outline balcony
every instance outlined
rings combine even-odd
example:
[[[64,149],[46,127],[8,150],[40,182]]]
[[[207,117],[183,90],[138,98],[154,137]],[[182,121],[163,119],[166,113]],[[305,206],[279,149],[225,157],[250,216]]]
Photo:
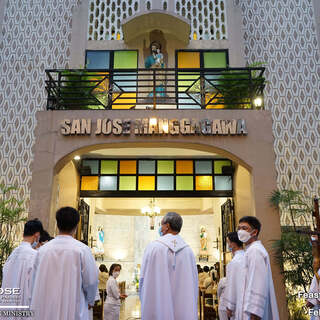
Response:
[[[102,70],[60,70],[54,69],[46,71],[46,89],[48,93],[47,110],[57,110],[120,109],[263,109],[263,92],[265,85],[264,68],[260,67],[253,68],[199,69],[194,68],[190,69],[173,68],[159,69],[124,69]]]

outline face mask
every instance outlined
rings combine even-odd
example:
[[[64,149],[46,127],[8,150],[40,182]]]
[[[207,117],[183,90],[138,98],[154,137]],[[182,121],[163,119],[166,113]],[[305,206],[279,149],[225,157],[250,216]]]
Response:
[[[163,231],[162,233],[161,225],[158,230],[158,232],[161,238],[163,235]]]
[[[38,241],[34,241],[31,245],[33,249],[37,249],[35,248],[37,247],[39,242]]]
[[[232,252],[232,248],[230,247],[228,243],[227,244],[227,250],[228,252]]]
[[[120,272],[113,272],[113,277],[116,278],[120,275]]]
[[[251,235],[250,233],[244,230],[238,230],[237,232],[239,240],[244,243],[248,242],[252,236]]]

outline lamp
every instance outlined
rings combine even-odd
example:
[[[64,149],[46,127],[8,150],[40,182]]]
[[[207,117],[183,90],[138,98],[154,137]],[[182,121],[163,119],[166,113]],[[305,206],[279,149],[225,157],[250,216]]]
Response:
[[[261,108],[263,103],[263,101],[262,97],[259,96],[255,98],[253,102],[255,107],[257,108]]]
[[[155,203],[155,198],[151,199],[149,205],[146,206],[142,208],[141,209],[142,214],[149,216],[151,220],[150,221],[150,229],[153,230],[154,230],[154,228],[155,216],[159,215],[161,210],[160,207],[156,206]]]

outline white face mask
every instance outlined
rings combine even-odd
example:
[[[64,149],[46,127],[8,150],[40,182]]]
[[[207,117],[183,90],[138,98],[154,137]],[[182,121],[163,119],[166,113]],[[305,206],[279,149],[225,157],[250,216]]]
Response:
[[[116,278],[120,275],[120,272],[113,272],[113,277]]]
[[[244,230],[238,230],[237,232],[239,240],[244,243],[248,242],[252,236],[251,235],[248,231]]]

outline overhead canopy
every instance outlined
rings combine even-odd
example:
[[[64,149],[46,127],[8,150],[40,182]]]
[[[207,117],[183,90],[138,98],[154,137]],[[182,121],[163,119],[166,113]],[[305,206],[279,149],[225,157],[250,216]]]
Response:
[[[173,13],[165,11],[152,10],[154,11],[148,11],[148,13],[144,13],[133,16],[125,20],[122,25],[124,40],[127,43],[139,36],[150,32],[155,29],[160,30],[164,33],[172,34],[179,40],[186,44],[190,43],[189,42],[190,30],[190,22],[186,19]]]

